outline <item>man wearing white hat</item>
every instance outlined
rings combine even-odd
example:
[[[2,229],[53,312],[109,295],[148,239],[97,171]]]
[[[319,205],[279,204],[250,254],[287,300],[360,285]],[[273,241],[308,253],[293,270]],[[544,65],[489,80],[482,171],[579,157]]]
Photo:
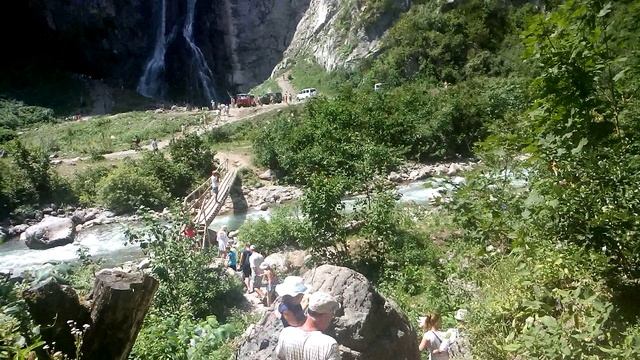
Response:
[[[276,349],[277,359],[284,360],[340,360],[340,355],[336,340],[329,336],[322,333],[329,327],[334,317],[335,311],[339,309],[339,304],[332,295],[322,292],[316,292],[310,296],[306,322],[300,327],[288,327],[282,330]]]

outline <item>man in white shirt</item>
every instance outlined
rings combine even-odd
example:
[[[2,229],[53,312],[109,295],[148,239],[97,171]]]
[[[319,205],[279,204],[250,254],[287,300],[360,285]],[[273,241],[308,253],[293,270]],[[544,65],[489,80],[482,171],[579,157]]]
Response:
[[[262,277],[263,271],[260,267],[264,260],[264,256],[258,252],[256,250],[255,246],[251,244],[250,249],[252,253],[249,259],[250,266],[252,274],[252,288],[256,293],[259,299],[263,299],[265,294],[261,291],[262,283]]]
[[[322,292],[317,292],[310,295],[306,321],[302,326],[298,327],[289,326],[282,330],[280,334],[278,343],[275,350],[277,359],[282,360],[340,360],[340,355],[336,340],[329,336],[322,333],[329,327],[334,317],[334,313],[339,307],[338,302],[329,294]]]

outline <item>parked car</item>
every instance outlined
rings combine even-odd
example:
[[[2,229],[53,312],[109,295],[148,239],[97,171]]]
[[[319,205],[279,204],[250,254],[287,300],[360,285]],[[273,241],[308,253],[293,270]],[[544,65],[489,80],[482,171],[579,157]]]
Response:
[[[265,94],[259,97],[260,104],[267,105],[272,103],[271,97],[269,94]]]
[[[307,88],[302,90],[297,94],[296,98],[298,101],[302,101],[306,99],[317,95],[317,92],[315,88]]]
[[[249,94],[240,94],[236,95],[236,106],[239,107],[252,107],[257,105],[254,96]]]
[[[283,99],[283,96],[281,92],[277,92],[273,93],[268,93],[271,99],[271,103],[282,103]]]

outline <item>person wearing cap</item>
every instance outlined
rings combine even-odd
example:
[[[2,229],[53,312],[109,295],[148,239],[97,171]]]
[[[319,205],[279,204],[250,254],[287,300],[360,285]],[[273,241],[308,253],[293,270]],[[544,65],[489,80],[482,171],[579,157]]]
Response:
[[[282,360],[340,360],[340,355],[336,340],[329,336],[322,333],[328,329],[339,307],[338,303],[332,295],[322,292],[316,292],[311,295],[309,299],[309,304],[307,312],[307,318],[303,325],[299,327],[290,326],[283,329],[279,336],[279,340],[275,350],[277,359]]]
[[[298,276],[287,276],[280,285],[276,285],[275,290],[280,299],[278,310],[284,328],[291,326],[297,327],[302,325],[306,319],[301,303],[305,293],[307,292],[308,288],[304,283],[303,278]]]
[[[458,309],[455,314],[454,317],[457,322],[457,327],[448,330],[449,340],[449,347],[448,347],[450,359],[461,360],[471,360],[472,358],[469,341],[465,329],[466,318],[468,314],[468,310],[464,309]]]
[[[252,290],[255,291],[259,299],[264,298],[264,294],[261,289],[262,285],[262,275],[263,271],[260,267],[264,260],[264,256],[257,251],[254,245],[250,245],[251,255],[249,261],[251,270],[252,280]]]

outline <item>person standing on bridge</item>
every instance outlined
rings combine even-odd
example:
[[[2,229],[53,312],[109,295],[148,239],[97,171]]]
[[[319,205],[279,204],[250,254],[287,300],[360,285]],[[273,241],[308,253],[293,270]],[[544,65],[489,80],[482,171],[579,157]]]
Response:
[[[222,258],[224,259],[226,258],[227,248],[229,241],[229,239],[227,233],[227,227],[225,224],[219,231],[217,234],[218,251],[218,255]]]
[[[219,174],[215,169],[212,173],[211,180],[212,191],[212,195],[213,197],[214,195],[216,203],[218,200],[219,183],[219,179],[220,175]]]

